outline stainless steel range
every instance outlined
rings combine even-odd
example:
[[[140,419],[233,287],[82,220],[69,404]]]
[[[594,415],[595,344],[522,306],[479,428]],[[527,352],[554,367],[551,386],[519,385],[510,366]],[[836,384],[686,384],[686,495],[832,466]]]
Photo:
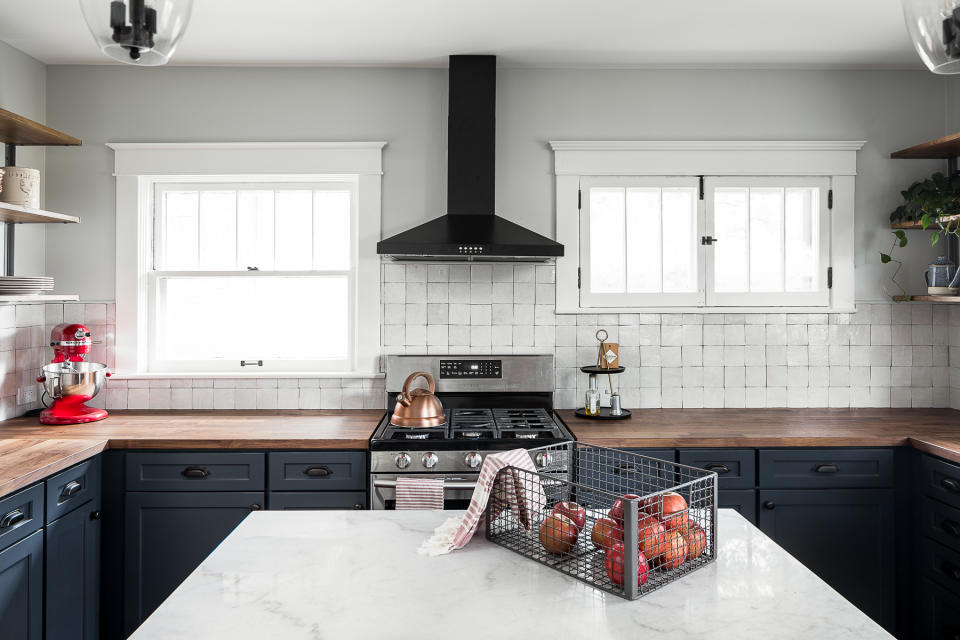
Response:
[[[492,451],[536,447],[575,439],[553,412],[554,364],[552,355],[443,355],[400,355],[386,357],[387,412],[371,438],[371,509],[393,509],[397,477],[443,477],[445,484],[444,509],[465,509],[469,504],[484,456]],[[407,376],[416,371],[428,372],[436,382],[436,394],[444,406],[445,422],[439,426],[419,428],[392,425],[390,420],[400,391]],[[550,461],[540,458],[536,464],[544,466]]]

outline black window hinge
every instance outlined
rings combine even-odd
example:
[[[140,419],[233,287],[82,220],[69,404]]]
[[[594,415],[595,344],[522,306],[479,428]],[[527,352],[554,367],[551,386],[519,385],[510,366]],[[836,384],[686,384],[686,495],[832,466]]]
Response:
[[[578,210],[582,210],[582,190],[578,188]]]
[[[833,190],[831,189],[829,190],[828,191],[828,209],[832,210],[833,206]]]
[[[705,195],[704,176],[700,175],[699,178],[699,200],[704,200]]]
[[[827,272],[827,285],[828,289],[832,288],[833,280],[833,271],[832,267],[828,267]]]
[[[578,267],[578,277],[577,284],[579,290],[581,287],[581,269],[582,268]]]

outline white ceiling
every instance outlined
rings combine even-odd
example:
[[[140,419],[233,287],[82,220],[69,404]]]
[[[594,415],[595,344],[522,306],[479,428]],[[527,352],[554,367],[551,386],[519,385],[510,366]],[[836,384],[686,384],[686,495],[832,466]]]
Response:
[[[923,68],[906,35],[898,0],[338,0],[195,0],[192,20],[172,65],[370,65],[441,66],[450,53],[493,53],[507,66],[637,67],[795,66],[800,67],[898,67]],[[77,0],[0,0],[0,39],[48,64],[112,64],[99,53],[84,23]]]

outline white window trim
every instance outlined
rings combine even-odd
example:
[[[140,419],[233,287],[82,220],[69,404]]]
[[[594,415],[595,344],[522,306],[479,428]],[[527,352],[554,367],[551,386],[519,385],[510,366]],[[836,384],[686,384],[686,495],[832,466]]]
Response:
[[[580,214],[578,206],[581,177],[592,176],[825,176],[830,178],[833,192],[830,238],[833,281],[829,307],[651,307],[653,312],[717,313],[757,313],[788,310],[792,312],[852,312],[854,308],[854,185],[856,173],[856,154],[866,141],[550,141],[555,162],[557,241],[565,246],[564,256],[557,259],[556,290],[556,312],[563,314],[588,313],[636,313],[641,307],[586,307],[581,304],[577,270],[580,265]]]
[[[149,374],[147,333],[149,273],[152,262],[153,186],[159,182],[205,182],[215,175],[218,179],[287,181],[294,182],[328,179],[332,176],[356,177],[358,200],[356,245],[357,253],[357,293],[354,312],[356,317],[353,370],[344,372],[316,372],[325,376],[375,375],[379,373],[380,339],[380,261],[376,251],[381,225],[382,153],[385,142],[306,142],[302,143],[107,143],[115,153],[116,201],[116,288],[117,322],[116,353],[118,378]],[[252,372],[248,374],[232,373],[231,377],[274,377],[280,372]],[[189,377],[204,377],[203,373],[189,372]],[[309,327],[303,327],[304,335],[309,335]]]

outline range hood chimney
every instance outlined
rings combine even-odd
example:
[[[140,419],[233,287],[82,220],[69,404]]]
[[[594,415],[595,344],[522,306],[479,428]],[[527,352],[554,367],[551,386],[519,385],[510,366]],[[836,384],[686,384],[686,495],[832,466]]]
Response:
[[[377,252],[400,260],[430,260],[543,261],[563,255],[563,245],[514,223],[495,215],[495,120],[496,98],[496,57],[484,55],[454,55],[449,58],[448,159],[447,214],[377,243]]]

